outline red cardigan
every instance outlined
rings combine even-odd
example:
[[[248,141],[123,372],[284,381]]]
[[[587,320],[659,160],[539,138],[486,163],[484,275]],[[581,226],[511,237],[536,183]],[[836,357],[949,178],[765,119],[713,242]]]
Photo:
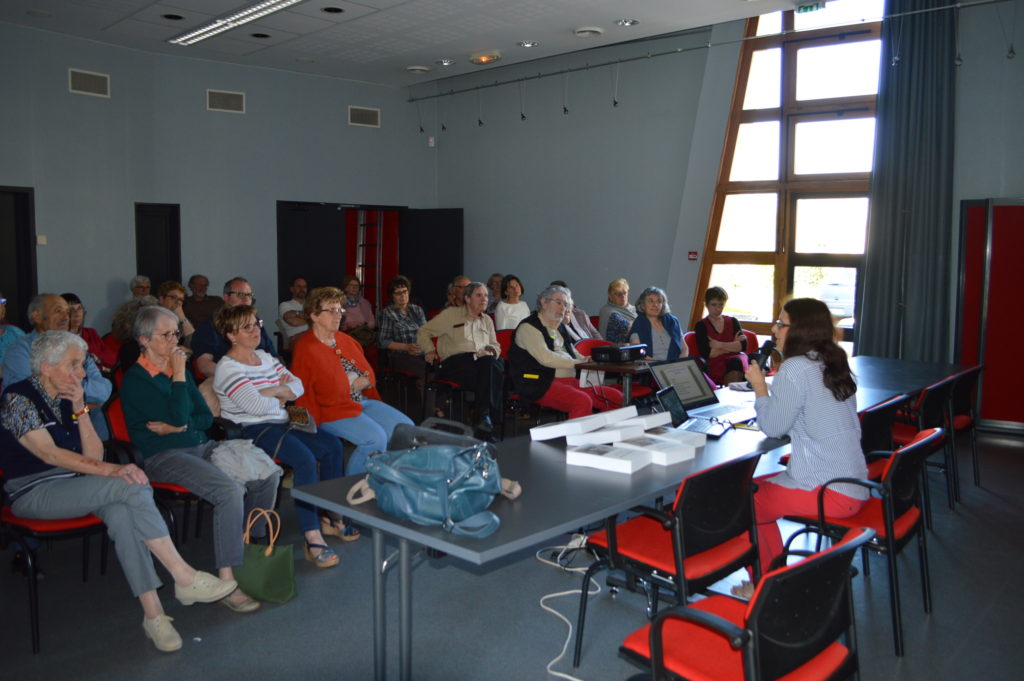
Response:
[[[349,382],[336,351],[319,341],[311,330],[300,335],[296,341],[293,350],[293,360],[289,370],[303,382],[304,393],[295,403],[307,408],[317,424],[358,416],[362,411],[362,405],[351,399]],[[367,374],[372,386],[362,393],[368,398],[379,400],[380,396],[375,387],[376,381],[374,371],[367,361],[359,342],[341,331],[335,333],[336,349],[346,358]]]

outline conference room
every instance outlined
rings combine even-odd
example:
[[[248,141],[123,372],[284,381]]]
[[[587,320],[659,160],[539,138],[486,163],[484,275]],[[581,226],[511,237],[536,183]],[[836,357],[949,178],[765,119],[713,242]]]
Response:
[[[493,67],[468,66],[463,53],[452,77],[430,58],[427,77],[394,66],[386,79],[350,72],[325,73],[289,54],[290,68],[272,66],[239,43],[259,44],[260,38],[228,39],[220,51],[150,51],[139,36],[175,34],[159,24],[162,5],[141,1],[120,15],[100,10],[89,25],[112,26],[135,39],[114,45],[101,34],[75,36],[26,11],[59,15],[75,3],[13,2],[0,15],[0,83],[7,94],[0,115],[0,190],[10,216],[31,205],[33,282],[3,281],[9,317],[24,314],[30,292],[74,290],[88,304],[92,326],[107,328],[137,269],[136,204],[178,206],[181,276],[204,272],[214,286],[241,272],[251,281],[261,306],[288,299],[276,258],[284,239],[291,250],[324,250],[301,232],[281,233],[280,202],[343,208],[372,206],[463,210],[463,240],[435,247],[462,251],[462,270],[475,279],[511,270],[530,286],[527,299],[554,278],[570,282],[577,304],[594,314],[605,303],[608,281],[625,275],[637,290],[652,284],[667,290],[684,325],[703,316],[701,295],[710,282],[715,264],[800,268],[800,261],[775,265],[776,245],[746,262],[708,241],[709,227],[719,214],[723,147],[730,134],[737,73],[744,56],[745,16],[792,8],[792,2],[752,3],[739,14],[633,37],[609,21],[596,41],[520,61],[511,44]],[[941,43],[951,60],[960,54],[949,96],[950,126],[933,146],[942,190],[885,218],[894,241],[868,245],[857,267],[864,305],[848,338],[855,353],[962,365],[958,302],[962,201],[1024,196],[1021,140],[1013,127],[1024,93],[1020,60],[1009,59],[1015,2],[963,7],[945,27]],[[29,652],[22,578],[3,576],[5,669],[30,678],[73,666],[86,678],[136,675],[225,677],[242,669],[268,678],[373,676],[370,536],[343,550],[341,570],[327,579],[300,569],[300,597],[244,623],[219,612],[202,621],[190,611],[173,614],[191,621],[185,656],[166,661],[135,644],[137,623],[113,616],[97,627],[94,614],[125,607],[117,572],[81,583],[77,575],[78,547],[60,541],[42,552],[44,563],[74,566],[48,575],[41,598],[44,648],[38,657]],[[984,649],[987,676],[1007,679],[1020,660],[1005,638],[1016,588],[1013,547],[994,543],[1015,527],[1020,435],[982,435],[983,487],[964,476],[956,512],[946,509],[941,477],[935,479],[935,534],[930,536],[935,603],[929,616],[919,606],[912,559],[903,571],[908,652],[898,661],[892,654],[883,562],[855,581],[864,678],[945,678],[972,671],[965,659]],[[414,635],[416,677],[541,678],[565,637],[565,626],[535,604],[547,592],[579,588],[579,579],[535,564],[530,550],[488,566],[472,567],[454,558],[425,561],[415,570]],[[634,669],[615,655],[624,636],[645,622],[643,598],[626,593],[593,606],[579,678],[626,678]],[[325,27],[321,4],[307,1],[304,15],[355,53],[372,20],[387,25],[389,2],[344,3],[349,25]],[[109,97],[69,93],[69,69],[109,76]],[[206,90],[245,94],[245,113],[208,110]],[[380,128],[348,124],[349,106],[380,110]],[[906,38],[898,55],[883,47],[882,66],[914,64]],[[408,31],[413,20],[403,14],[380,40]],[[755,315],[764,339],[778,308]],[[0,266],[4,277],[26,267],[27,259]],[[579,13],[564,31],[598,22]],[[201,556],[208,539],[186,545]],[[572,618],[574,598],[558,604]],[[769,309],[786,293],[772,290]],[[219,2],[215,14],[235,8]]]

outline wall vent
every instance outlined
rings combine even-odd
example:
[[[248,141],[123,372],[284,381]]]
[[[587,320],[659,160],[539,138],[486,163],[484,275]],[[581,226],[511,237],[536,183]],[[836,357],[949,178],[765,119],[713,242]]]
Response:
[[[357,106],[348,106],[348,121],[349,125],[366,127],[380,128],[380,109]]]
[[[245,92],[239,92],[223,91],[206,89],[207,101],[207,109],[211,111],[218,111],[245,114]]]
[[[68,72],[69,91],[75,93],[110,98],[110,75],[70,68]]]

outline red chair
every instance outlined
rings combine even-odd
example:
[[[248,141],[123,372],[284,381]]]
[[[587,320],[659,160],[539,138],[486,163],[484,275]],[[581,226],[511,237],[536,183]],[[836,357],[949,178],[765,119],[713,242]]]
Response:
[[[433,393],[433,398],[428,403],[436,409],[437,397],[442,393],[447,395],[447,400],[451,406],[451,412],[445,416],[454,420],[466,420],[465,400],[466,389],[457,383],[430,375],[424,383],[423,405],[426,414],[428,404],[427,395]],[[437,350],[437,337],[431,339],[435,354]],[[428,372],[436,374],[436,364],[432,367],[428,365]],[[458,418],[456,418],[456,402],[458,402]],[[431,412],[428,416],[435,416]]]
[[[621,570],[644,586],[648,600],[648,616],[653,618],[657,612],[660,588],[671,590],[678,605],[686,603],[690,598],[740,568],[751,567],[756,580],[760,575],[752,496],[752,477],[760,456],[758,451],[691,475],[682,481],[671,509],[661,510],[644,507],[632,509],[640,514],[616,525],[613,518],[607,521],[605,531],[594,534],[587,540],[587,547],[596,551],[601,558],[590,566],[584,576],[581,592],[573,665],[579,666],[589,584],[595,573],[602,569]]]
[[[600,315],[594,315],[589,317],[591,324],[595,329],[599,329]]]
[[[700,357],[700,354],[696,339],[696,333],[692,331],[688,331],[683,334],[683,340],[688,352],[688,356]]]
[[[863,411],[859,415],[861,430],[861,447],[867,461],[869,480],[880,480],[888,461],[895,447],[893,439],[893,427],[898,413],[909,399],[908,395],[899,395]]]
[[[619,649],[623,657],[651,671],[652,679],[751,680],[781,679],[807,681],[821,681],[854,677],[859,667],[851,589],[851,558],[876,534],[868,529],[852,530],[841,543],[792,565],[779,567],[764,575],[749,603],[717,594],[680,610],[666,612],[653,623],[629,635]],[[806,555],[806,552],[790,551],[789,555]]]
[[[512,437],[517,436],[517,419],[520,414],[529,415],[535,425],[539,424],[542,408],[533,403],[527,403],[513,388],[509,368],[509,350],[514,340],[515,329],[508,329],[496,331],[497,339],[501,348],[501,357],[506,364],[505,381],[505,403],[515,418],[512,419]],[[549,410],[563,420],[567,416],[563,411]],[[504,439],[505,419],[502,423],[502,439]]]
[[[949,418],[951,398],[956,376],[950,376],[923,389],[916,400],[902,416],[906,422],[897,421],[893,427],[893,440],[900,445],[908,444],[916,439],[919,433],[928,429],[947,427]],[[938,469],[945,474],[949,509],[955,509],[955,503],[959,498],[959,479],[952,439],[948,437],[943,450],[943,462],[928,462],[928,465]],[[927,485],[923,491],[926,511],[930,519],[930,497]]]
[[[179,532],[175,533],[182,545],[186,543],[192,503],[196,502],[196,522],[195,537],[200,538],[203,518],[203,500],[183,486],[171,483],[151,481],[150,484],[158,501],[173,501],[182,503],[182,522]],[[139,451],[131,442],[124,415],[120,396],[113,396],[103,408],[111,435],[122,447],[123,456],[128,458],[123,463],[133,463],[144,469],[144,460]]]
[[[745,353],[753,353],[758,351],[759,345],[757,334],[751,330],[741,329],[742,332],[747,340]]]
[[[927,458],[943,445],[945,434],[941,427],[920,432],[915,440],[895,451],[889,460],[880,482],[850,478],[838,478],[830,481],[821,487],[818,496],[818,517],[787,516],[786,519],[820,528],[835,539],[843,536],[849,529],[866,527],[875,530],[877,536],[864,546],[864,550],[872,550],[887,557],[890,599],[895,651],[896,656],[903,656],[903,637],[897,556],[916,536],[921,576],[924,611],[928,613],[931,609],[931,594],[926,542],[921,504],[922,474]],[[860,512],[847,518],[836,518],[824,515],[824,493],[829,487],[841,483],[859,485],[878,495],[870,498]],[[866,554],[863,561],[865,577],[870,573]]]
[[[9,506],[5,505],[0,510],[0,526],[6,545],[8,540],[18,544],[24,563],[29,595],[30,623],[33,655],[40,652],[40,638],[38,588],[37,578],[38,574],[35,552],[29,545],[25,538],[31,538],[41,541],[81,537],[83,541],[82,556],[82,582],[88,581],[90,539],[92,535],[105,533],[105,526],[101,519],[91,514],[74,518],[60,519],[38,519],[22,518],[15,515]],[[108,548],[105,536],[101,543],[101,554],[100,573],[105,576]],[[0,472],[0,488],[4,483],[2,470]]]

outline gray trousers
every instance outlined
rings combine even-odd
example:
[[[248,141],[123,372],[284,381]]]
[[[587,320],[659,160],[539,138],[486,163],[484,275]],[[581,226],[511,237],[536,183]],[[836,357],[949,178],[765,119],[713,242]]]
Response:
[[[113,542],[120,564],[135,597],[160,587],[161,582],[157,575],[150,552],[144,541],[168,536],[168,529],[153,500],[152,488],[148,485],[126,483],[123,479],[87,475],[79,477],[44,482],[15,500],[11,507],[15,514],[26,518],[47,519],[73,518],[91,513],[102,519]]]
[[[213,523],[215,562],[217,568],[240,566],[243,561],[243,536],[245,519],[252,508],[272,509],[275,504],[280,472],[262,480],[251,481],[243,485],[228,476],[206,459],[217,443],[209,442],[195,447],[166,450],[145,460],[145,472],[151,481],[181,485],[214,506]],[[253,533],[260,537],[265,531],[262,526]]]

